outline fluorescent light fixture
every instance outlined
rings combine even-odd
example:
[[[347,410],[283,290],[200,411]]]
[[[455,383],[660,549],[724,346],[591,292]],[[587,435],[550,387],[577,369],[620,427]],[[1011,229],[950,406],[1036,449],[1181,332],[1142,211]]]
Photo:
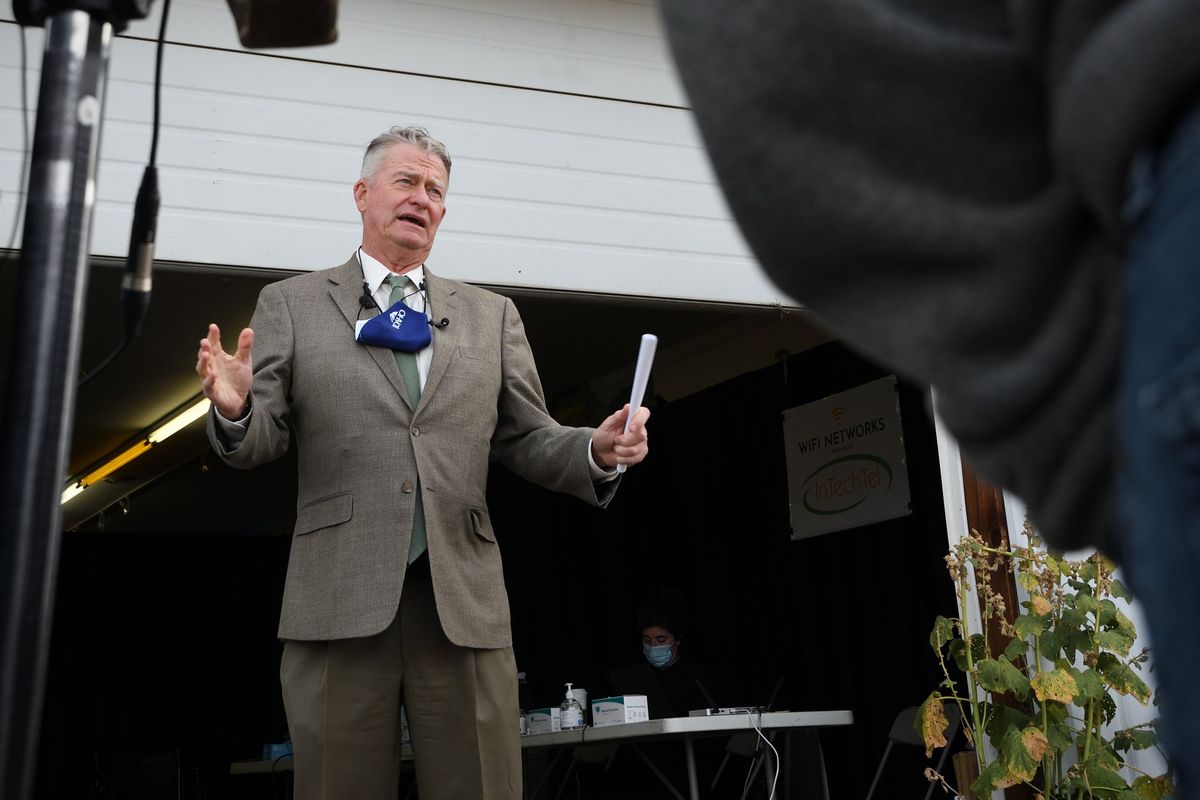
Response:
[[[64,504],[72,498],[83,491],[85,487],[78,482],[69,486],[63,493],[60,505]]]
[[[79,481],[85,488],[103,479],[118,469],[149,450],[152,446],[148,441],[142,440],[124,451],[95,470],[87,474]]]
[[[204,398],[180,413],[163,425],[149,434],[146,440],[153,444],[158,444],[207,414],[211,403],[208,399]]]
[[[62,494],[60,505],[65,503],[91,485],[101,480],[146,452],[205,415],[211,404],[205,397],[171,418],[144,438],[71,484]]]

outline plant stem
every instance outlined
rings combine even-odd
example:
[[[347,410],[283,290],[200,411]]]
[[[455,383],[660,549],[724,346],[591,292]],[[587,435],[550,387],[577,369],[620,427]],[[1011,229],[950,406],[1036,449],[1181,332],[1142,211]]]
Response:
[[[1092,652],[1099,653],[1096,643],[1096,637],[1100,624],[1099,619],[1100,615],[1101,587],[1103,576],[1103,570],[1101,561],[1097,558],[1094,562],[1096,569],[1096,577],[1093,598],[1096,603],[1096,609],[1094,613],[1094,624],[1089,627],[1088,635]],[[1089,756],[1091,742],[1094,728],[1099,728],[1094,715],[1098,701],[1092,699],[1088,701],[1086,729],[1085,734],[1083,758],[1085,762]]]
[[[966,716],[963,706],[964,699],[969,702],[969,698],[963,698],[958,696],[958,689],[954,682],[949,675],[947,664],[941,648],[938,649],[938,660],[944,676],[946,680],[947,687],[953,691],[953,695],[948,698],[941,696],[941,699],[952,699],[958,708],[960,716],[960,720],[965,720]],[[966,630],[964,620],[959,619],[955,620],[961,632]],[[974,736],[973,732],[968,734],[968,738],[972,739],[971,744],[975,747]]]
[[[1050,763],[1053,758],[1053,751],[1048,749],[1048,755],[1043,756],[1042,765],[1044,788],[1049,792],[1051,785]],[[1034,662],[1037,671],[1041,672],[1042,660],[1040,650],[1041,635],[1035,635],[1034,642],[1035,658]],[[1040,704],[1042,720],[1042,732],[1048,739],[1049,733],[1048,712],[1046,704],[1043,700]]]
[[[1097,704],[1096,700],[1093,699],[1088,701],[1084,735],[1083,761],[1087,762],[1090,752],[1094,723],[1094,711]]]
[[[970,634],[966,624],[968,596],[968,589],[965,577],[959,584],[959,605],[963,612],[962,631],[965,647],[965,658],[967,665],[966,675],[971,697],[971,713],[974,732],[976,757],[981,774],[985,767],[983,753],[983,744],[981,740],[983,729],[980,717],[978,697],[978,686],[973,671],[974,666],[971,648]]]

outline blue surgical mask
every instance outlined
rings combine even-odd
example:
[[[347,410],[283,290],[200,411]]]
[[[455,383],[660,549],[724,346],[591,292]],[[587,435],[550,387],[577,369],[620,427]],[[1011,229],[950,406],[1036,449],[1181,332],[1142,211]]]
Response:
[[[643,645],[643,651],[646,658],[650,664],[657,668],[664,668],[672,661],[672,645],[665,644],[663,645]]]
[[[356,340],[364,344],[378,346],[401,352],[415,353],[427,347],[431,341],[431,334],[427,315],[409,308],[403,300],[399,300],[386,311],[356,325]]]

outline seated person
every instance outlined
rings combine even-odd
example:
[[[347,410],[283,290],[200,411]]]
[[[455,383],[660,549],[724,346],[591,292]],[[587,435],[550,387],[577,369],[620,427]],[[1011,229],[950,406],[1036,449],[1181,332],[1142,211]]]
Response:
[[[708,708],[714,704],[717,690],[715,677],[711,670],[686,656],[685,622],[682,605],[671,601],[671,594],[664,594],[656,602],[643,607],[638,617],[644,657],[656,670],[655,675],[664,692],[675,716],[686,716],[691,710]]]
[[[669,589],[641,608],[636,619],[636,630],[640,632],[644,657],[652,667],[653,676],[670,708],[664,711],[651,703],[651,717],[687,716],[690,710],[707,708],[720,697],[713,672],[687,656],[687,618],[684,599],[678,592]],[[639,741],[631,747],[599,744],[577,748],[574,756],[580,776],[580,796],[592,800],[660,800],[671,795],[646,765],[642,757],[649,759],[676,790],[686,795],[688,787],[685,751],[681,741]],[[701,797],[710,798],[709,786],[716,767],[724,753],[724,738],[703,738],[695,741],[696,765]],[[649,693],[634,686],[620,683],[610,686],[612,693]],[[610,681],[613,674],[627,668],[610,671]]]

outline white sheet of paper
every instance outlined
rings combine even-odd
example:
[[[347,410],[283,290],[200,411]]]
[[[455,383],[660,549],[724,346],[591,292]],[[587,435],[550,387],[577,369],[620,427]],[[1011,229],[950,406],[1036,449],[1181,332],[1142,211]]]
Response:
[[[641,405],[644,393],[647,386],[658,340],[655,335],[647,333],[642,335],[630,399],[630,412],[625,425],[625,432],[628,432],[632,418]],[[624,473],[626,464],[619,464],[616,469],[620,473]]]

